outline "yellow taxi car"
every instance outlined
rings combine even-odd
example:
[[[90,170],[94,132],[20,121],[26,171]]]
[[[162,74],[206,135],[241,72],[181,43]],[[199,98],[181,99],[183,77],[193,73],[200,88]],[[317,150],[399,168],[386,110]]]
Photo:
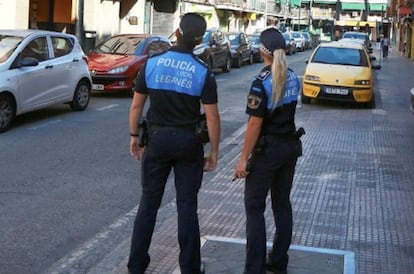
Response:
[[[309,104],[312,99],[344,101],[361,103],[370,108],[374,107],[374,80],[372,70],[381,68],[381,66],[371,64],[372,57],[370,57],[364,46],[358,43],[352,43],[341,41],[333,41],[335,42],[323,43],[318,46],[311,55],[309,60],[306,61],[307,65],[303,78],[302,86],[301,101],[304,104]]]

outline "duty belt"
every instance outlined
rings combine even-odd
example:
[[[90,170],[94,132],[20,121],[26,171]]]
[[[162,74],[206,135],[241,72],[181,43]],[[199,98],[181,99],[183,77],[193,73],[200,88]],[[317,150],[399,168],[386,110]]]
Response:
[[[170,130],[175,131],[177,130],[182,131],[186,131],[195,132],[195,125],[180,125],[176,126],[166,125],[154,124],[150,124],[149,127],[150,129],[159,130]]]

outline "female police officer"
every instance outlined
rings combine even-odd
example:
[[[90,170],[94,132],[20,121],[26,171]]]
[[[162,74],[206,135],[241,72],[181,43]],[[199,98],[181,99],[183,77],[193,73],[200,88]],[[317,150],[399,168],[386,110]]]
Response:
[[[277,273],[286,273],[288,258],[287,252],[291,243],[292,229],[292,212],[289,198],[297,159],[301,152],[301,144],[297,135],[294,117],[300,85],[299,80],[292,70],[288,69],[285,54],[285,41],[281,33],[275,28],[268,28],[261,33],[260,38],[262,44],[261,51],[265,66],[253,81],[248,95],[246,112],[249,116],[244,142],[239,162],[236,166],[234,174],[235,178],[246,178],[245,187],[245,208],[247,220],[246,227],[247,246],[246,251],[245,274],[265,274],[267,269]],[[276,232],[273,242],[273,247],[266,261],[266,229],[264,216],[266,197],[269,190],[271,194],[272,207],[276,228]]]
[[[128,268],[131,273],[143,273],[149,264],[150,258],[148,251],[156,220],[156,216],[161,202],[166,182],[172,168],[174,169],[177,206],[178,216],[178,238],[180,249],[179,262],[182,273],[200,273],[200,236],[197,212],[197,195],[202,182],[203,171],[213,171],[217,165],[220,128],[220,123],[217,105],[217,88],[214,74],[199,60],[192,54],[194,46],[200,43],[206,28],[206,22],[202,16],[189,12],[182,17],[179,27],[176,31],[177,45],[166,52],[149,58],[136,80],[136,89],[130,109],[129,123],[131,132],[130,153],[136,159],[142,159],[142,195],[134,226]],[[200,100],[203,105],[206,117],[210,142],[210,154],[204,159],[203,145],[200,137],[196,135],[195,128],[200,115]],[[148,142],[145,149],[139,145],[138,138],[139,122],[148,94],[150,98],[150,105],[146,116],[149,128]]]

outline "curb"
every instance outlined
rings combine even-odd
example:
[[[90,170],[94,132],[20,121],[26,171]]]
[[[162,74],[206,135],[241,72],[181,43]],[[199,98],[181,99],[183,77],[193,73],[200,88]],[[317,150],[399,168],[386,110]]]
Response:
[[[411,97],[410,102],[411,100],[410,108],[413,113],[414,113],[414,87],[413,87],[410,92],[411,94],[410,99]]]

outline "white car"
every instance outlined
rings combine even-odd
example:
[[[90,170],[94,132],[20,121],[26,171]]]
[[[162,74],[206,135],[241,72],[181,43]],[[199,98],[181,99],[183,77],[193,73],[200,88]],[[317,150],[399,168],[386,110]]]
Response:
[[[73,110],[80,111],[87,108],[90,97],[92,83],[86,57],[76,37],[69,34],[49,31],[35,30],[0,30],[0,133],[8,130],[16,116],[27,112],[47,107],[53,104],[62,103],[68,103]]]
[[[296,43],[296,47],[297,51],[304,51],[305,47],[305,39],[302,34],[302,33],[295,31],[292,32],[292,36]]]

